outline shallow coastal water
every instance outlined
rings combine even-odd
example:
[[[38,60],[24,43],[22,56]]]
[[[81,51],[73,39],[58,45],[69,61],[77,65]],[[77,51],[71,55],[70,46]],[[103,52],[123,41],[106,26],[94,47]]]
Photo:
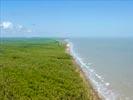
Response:
[[[105,97],[106,100],[133,100],[133,77],[132,79],[133,73],[133,39],[131,38],[75,38],[68,40],[71,46],[71,52],[75,58],[76,58],[78,63],[82,65],[81,66],[86,75],[92,82],[92,83],[94,86],[99,92],[101,94]]]

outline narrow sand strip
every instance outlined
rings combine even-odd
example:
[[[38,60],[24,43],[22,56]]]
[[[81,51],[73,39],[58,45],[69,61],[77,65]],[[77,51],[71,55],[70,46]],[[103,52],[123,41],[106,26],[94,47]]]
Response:
[[[90,80],[89,81],[82,69],[81,69],[80,65],[76,62],[76,60],[73,58],[73,61],[72,62],[73,62],[73,64],[76,66],[76,71],[80,74],[80,76],[82,78],[85,85],[87,86],[88,89],[88,92],[90,90],[91,91],[92,100],[104,100],[104,98],[96,91],[91,84]],[[71,55],[72,55],[70,51],[70,44],[69,43],[66,43],[66,51],[68,53]],[[90,97],[90,94],[87,95]],[[90,89],[91,89],[91,90]]]

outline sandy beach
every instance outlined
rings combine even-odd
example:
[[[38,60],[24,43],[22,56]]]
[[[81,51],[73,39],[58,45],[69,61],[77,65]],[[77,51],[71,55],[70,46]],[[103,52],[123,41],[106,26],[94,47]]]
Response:
[[[76,72],[78,72],[80,74],[80,77],[83,79],[84,85],[86,85],[87,86],[87,90],[89,90],[88,92],[91,92],[91,96],[92,96],[91,98],[92,98],[92,100],[104,100],[104,98],[93,88],[93,86],[90,81],[86,76],[81,67],[76,60],[72,55],[70,50],[71,47],[70,47],[70,44],[69,43],[66,43],[66,52],[70,54],[73,57],[73,60],[72,61],[76,68]],[[87,95],[90,96],[90,95]],[[88,93],[89,94],[89,93]]]

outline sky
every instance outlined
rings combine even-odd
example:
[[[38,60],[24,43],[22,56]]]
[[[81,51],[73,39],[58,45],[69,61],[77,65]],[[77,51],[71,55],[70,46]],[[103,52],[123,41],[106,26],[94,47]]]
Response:
[[[133,0],[0,0],[0,36],[3,37],[133,37]]]

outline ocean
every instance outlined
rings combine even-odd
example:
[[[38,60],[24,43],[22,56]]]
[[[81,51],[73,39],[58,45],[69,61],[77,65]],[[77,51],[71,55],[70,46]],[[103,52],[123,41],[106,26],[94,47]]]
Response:
[[[67,41],[70,45],[70,51],[73,56],[80,65],[86,76],[91,82],[93,86],[99,93],[101,95],[106,99],[104,100],[133,100],[133,38],[69,38],[71,39],[67,39]]]

